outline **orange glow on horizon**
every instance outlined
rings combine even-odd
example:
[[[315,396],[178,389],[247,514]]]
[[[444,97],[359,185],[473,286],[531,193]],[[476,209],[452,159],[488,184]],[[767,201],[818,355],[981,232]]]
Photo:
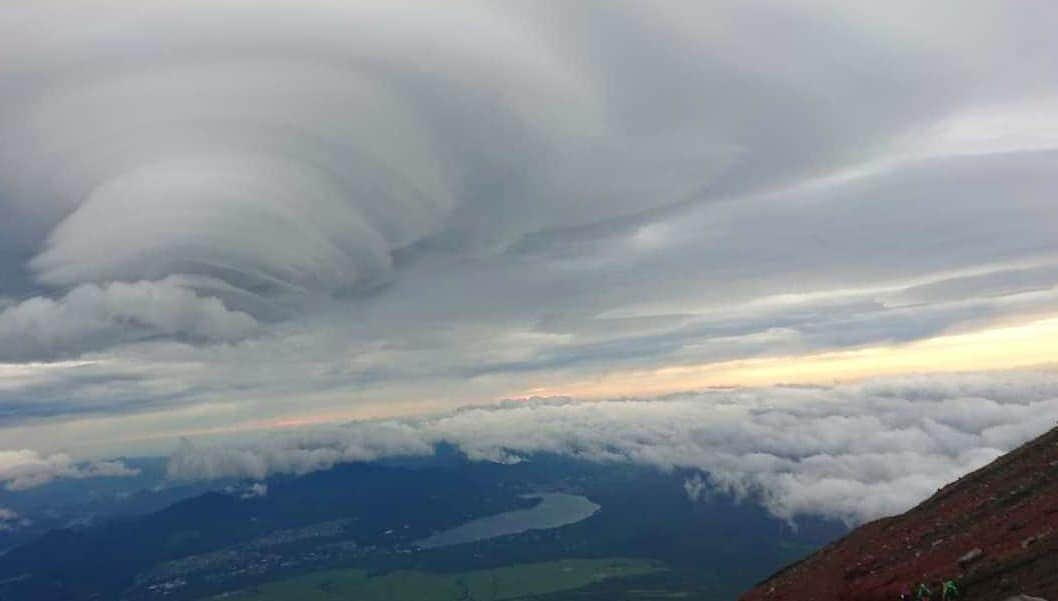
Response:
[[[1058,315],[1024,323],[999,325],[977,331],[945,335],[909,343],[793,356],[754,358],[695,365],[607,373],[591,379],[528,389],[475,404],[485,406],[504,399],[538,396],[567,396],[585,400],[603,400],[609,398],[645,397],[713,388],[762,387],[786,384],[812,384],[823,385],[860,380],[872,377],[919,373],[946,373],[1027,368],[1058,368]],[[439,398],[412,403],[377,403],[313,413],[291,414],[224,425],[135,436],[124,440],[168,439],[183,436],[208,436],[298,428],[377,419],[395,419],[441,413],[459,405]]]
[[[714,387],[759,387],[783,384],[830,384],[881,376],[917,373],[945,373],[1041,367],[1058,364],[1058,316],[1025,323],[999,326],[972,332],[945,335],[904,344],[825,352],[805,355],[745,359],[697,365],[609,373],[590,380],[526,390],[517,396],[569,396],[588,399],[658,395]]]

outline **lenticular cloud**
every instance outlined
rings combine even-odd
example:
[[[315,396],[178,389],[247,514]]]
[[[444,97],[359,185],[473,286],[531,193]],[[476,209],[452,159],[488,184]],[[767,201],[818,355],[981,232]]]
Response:
[[[244,2],[41,2],[5,7],[0,41],[0,148],[1,260],[17,260],[26,281],[13,300],[60,297],[79,285],[169,281],[264,321],[298,314],[307,301],[370,291],[394,279],[401,258],[426,249],[473,253],[502,252],[529,234],[591,226],[798,179],[862,159],[919,118],[943,110],[949,101],[919,89],[939,66],[918,55],[913,63],[885,44],[852,40],[815,11],[781,13],[796,34],[774,39],[775,45],[744,47],[759,14],[743,3],[717,4],[705,19],[680,2],[615,2],[602,5],[508,6],[464,0],[434,4],[372,0],[354,3],[313,0],[283,7]],[[45,358],[121,341],[73,323],[60,346],[44,340],[29,344]],[[908,90],[891,103],[863,102],[874,97],[850,55],[890,69],[871,68],[874,87]],[[744,69],[763,54],[814,67],[797,78],[787,72]],[[844,53],[819,52],[821,35],[846,45]],[[821,83],[843,101],[839,105],[817,98]],[[807,126],[826,118],[855,128]],[[704,25],[723,21],[733,34]],[[851,74],[856,85],[831,86]]]
[[[433,7],[402,7],[397,3],[307,3],[293,14],[261,7],[163,3],[137,11],[134,18],[114,4],[62,8],[71,18],[80,10],[95,10],[91,34],[61,18],[46,1],[41,6],[9,9],[4,79],[26,83],[0,91],[0,163],[4,172],[5,236],[28,260],[26,268],[38,284],[60,291],[82,285],[115,282],[153,282],[180,275],[178,285],[220,299],[227,307],[260,315],[272,304],[378,285],[390,277],[394,252],[439,232],[466,197],[464,177],[484,167],[456,154],[462,145],[488,150],[485,131],[442,132],[430,95],[441,95],[457,114],[487,113],[482,119],[511,124],[515,145],[541,135],[577,135],[569,130],[591,128],[588,94],[548,49],[508,18],[476,5]],[[42,45],[24,43],[19,27],[43,21],[53,26],[55,35]],[[465,42],[433,47],[429,35],[458,36]],[[206,18],[226,22],[223,36],[213,35]],[[63,335],[88,345],[78,326]],[[549,107],[557,96],[565,100],[560,115]],[[35,346],[62,351],[45,340]]]

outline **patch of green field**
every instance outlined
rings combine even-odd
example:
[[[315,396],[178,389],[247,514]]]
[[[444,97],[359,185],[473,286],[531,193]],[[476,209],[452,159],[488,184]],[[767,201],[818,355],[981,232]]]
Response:
[[[513,600],[580,588],[605,579],[620,578],[655,572],[664,569],[658,562],[636,559],[611,558],[607,559],[572,559],[530,564],[519,564],[493,569],[450,574],[413,571],[399,571],[372,577],[363,571],[355,569],[322,571],[291,579],[266,584],[212,598],[227,601],[492,601]]]

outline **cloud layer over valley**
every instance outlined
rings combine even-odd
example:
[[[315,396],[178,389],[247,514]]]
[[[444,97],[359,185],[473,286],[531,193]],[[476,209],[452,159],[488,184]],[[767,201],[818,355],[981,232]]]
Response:
[[[184,441],[169,460],[169,476],[176,479],[248,478],[260,480],[274,474],[305,474],[344,462],[369,461],[387,457],[431,454],[438,443],[455,445],[472,460],[503,462],[530,460],[534,453],[552,453],[600,462],[631,462],[664,470],[694,470],[704,475],[706,486],[765,506],[777,516],[788,519],[812,514],[858,522],[904,511],[941,487],[1058,424],[1058,374],[1020,373],[878,379],[855,385],[705,391],[656,399],[591,402],[540,399],[472,409],[427,418],[361,423],[275,434],[238,445]],[[688,494],[702,495],[700,475],[688,476]]]

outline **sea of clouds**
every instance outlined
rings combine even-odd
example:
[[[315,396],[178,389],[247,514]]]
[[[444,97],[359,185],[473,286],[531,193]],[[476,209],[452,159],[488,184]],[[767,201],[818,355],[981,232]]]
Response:
[[[737,390],[711,390],[659,398],[581,402],[568,399],[535,399],[465,409],[434,417],[394,421],[375,421],[270,434],[251,443],[219,445],[184,440],[168,462],[171,479],[245,478],[261,480],[273,474],[305,474],[344,462],[371,461],[386,457],[430,455],[439,442],[456,446],[472,460],[507,463],[528,460],[536,453],[552,453],[597,462],[629,462],[665,470],[697,470],[684,484],[692,498],[715,489],[761,505],[785,520],[807,515],[824,516],[856,523],[907,510],[946,484],[1044,432],[1058,423],[1058,375],[1046,372],[1013,373],[888,378],[828,387],[779,387]]]

